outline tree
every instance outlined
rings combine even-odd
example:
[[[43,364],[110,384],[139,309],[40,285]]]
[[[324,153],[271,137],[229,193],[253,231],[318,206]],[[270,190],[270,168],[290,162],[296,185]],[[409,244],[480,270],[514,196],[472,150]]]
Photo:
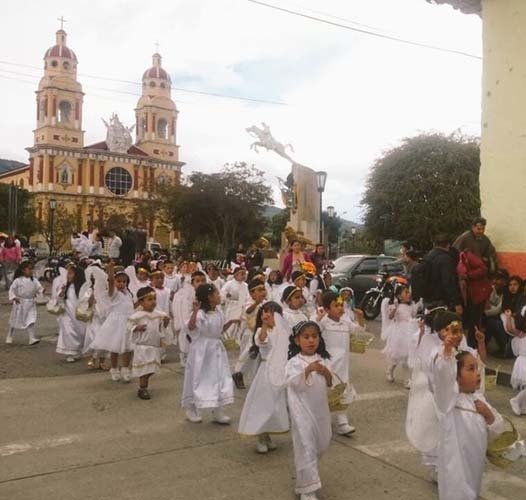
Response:
[[[38,225],[33,205],[32,195],[26,190],[21,188],[17,188],[17,194],[18,198],[16,224],[17,233],[25,236],[28,238],[34,234]],[[9,193],[10,185],[6,184],[0,184],[0,229],[5,232],[8,232],[9,212]]]
[[[272,216],[268,229],[269,234],[271,238],[270,239],[271,246],[275,248],[280,248],[282,241],[282,234],[284,231],[289,220],[290,215],[289,213],[289,209],[286,208]]]
[[[45,239],[49,247],[51,252],[61,249],[70,239],[73,232],[79,230],[80,226],[80,222],[79,215],[69,211],[59,204],[54,212],[53,221],[51,220],[50,213],[38,224],[38,231]],[[51,247],[52,239],[53,241],[53,249]]]
[[[471,219],[480,214],[480,192],[479,187],[480,149],[478,139],[455,133],[448,136],[441,134],[423,134],[416,137],[403,139],[401,146],[388,151],[374,163],[369,174],[362,202],[365,206],[365,224],[367,232],[376,240],[392,239],[409,240],[414,246],[423,250],[431,247],[434,236],[440,233],[446,233],[452,236],[459,234],[467,228]]]
[[[264,173],[253,166],[243,162],[227,164],[219,172],[210,174],[195,172],[189,175],[185,184],[175,185],[166,183],[156,187],[155,202],[161,216],[182,233],[186,250],[201,250],[208,248],[217,255],[223,253],[232,246],[240,242],[246,245],[255,240],[263,233],[265,226],[263,214],[265,206],[272,203],[271,188],[264,182]]]

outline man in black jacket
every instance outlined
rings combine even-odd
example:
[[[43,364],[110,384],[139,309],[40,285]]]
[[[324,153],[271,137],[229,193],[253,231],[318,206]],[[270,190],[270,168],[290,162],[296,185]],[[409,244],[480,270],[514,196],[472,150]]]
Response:
[[[440,235],[435,238],[434,247],[425,257],[426,265],[426,270],[427,292],[424,298],[426,303],[436,302],[440,301],[460,315],[463,311],[461,298],[456,269],[456,264],[450,251],[450,240],[444,235]]]

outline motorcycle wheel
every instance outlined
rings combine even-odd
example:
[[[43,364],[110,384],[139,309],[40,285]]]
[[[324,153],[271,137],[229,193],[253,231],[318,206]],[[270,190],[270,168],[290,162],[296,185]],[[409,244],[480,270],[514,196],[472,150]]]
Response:
[[[46,281],[50,283],[52,283],[54,279],[54,273],[52,269],[46,269],[44,272],[43,276]]]
[[[365,319],[369,320],[373,320],[377,318],[380,313],[381,305],[381,300],[377,300],[377,294],[366,294],[362,301],[362,305],[361,309],[363,310]]]

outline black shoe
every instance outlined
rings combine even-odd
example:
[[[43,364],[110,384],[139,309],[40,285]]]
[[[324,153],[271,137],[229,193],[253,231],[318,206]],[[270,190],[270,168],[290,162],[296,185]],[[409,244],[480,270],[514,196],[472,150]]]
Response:
[[[243,378],[243,374],[241,372],[237,372],[232,375],[232,376],[234,383],[237,389],[246,389]]]
[[[150,400],[151,398],[148,389],[142,388],[140,388],[137,394],[140,399],[146,400]]]

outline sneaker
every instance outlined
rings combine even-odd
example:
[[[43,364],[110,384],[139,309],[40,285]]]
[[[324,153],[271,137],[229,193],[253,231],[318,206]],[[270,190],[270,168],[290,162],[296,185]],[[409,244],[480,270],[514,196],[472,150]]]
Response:
[[[513,398],[511,399],[510,400],[510,405],[512,410],[515,415],[520,416],[521,416],[521,411],[517,398]]]
[[[237,372],[232,375],[232,378],[237,389],[245,389],[246,387],[244,383],[243,375],[241,372]]]
[[[337,426],[336,431],[338,435],[347,436],[349,436],[353,434],[356,430],[356,428],[348,423],[344,423]]]
[[[118,368],[111,368],[110,371],[111,380],[116,382],[121,380],[121,376],[120,372]]]
[[[231,418],[225,414],[221,408],[217,408],[212,411],[212,421],[221,425],[229,425],[231,421]]]
[[[147,388],[140,388],[137,394],[140,399],[146,400],[150,400],[151,398],[151,397]]]
[[[272,441],[270,435],[267,434],[266,437],[266,445],[269,451],[273,451],[277,449],[277,445]]]
[[[7,335],[5,342],[7,344],[12,344],[13,342],[13,337],[11,335]]]
[[[308,493],[306,494],[301,494],[300,496],[300,500],[317,500],[317,497],[315,493]]]
[[[121,377],[123,381],[123,382],[128,383],[131,381],[131,373],[129,368],[125,367],[121,367],[120,372]]]
[[[258,440],[256,446],[256,452],[260,454],[264,454],[268,453],[269,449],[267,443],[265,435],[258,436]]]
[[[34,338],[29,340],[29,345],[31,346],[39,344],[41,341],[41,340],[37,338]]]
[[[186,411],[186,419],[193,423],[200,423],[202,422],[202,418],[197,408],[193,407],[194,408],[188,408]]]
[[[68,356],[67,358],[66,356],[66,362],[70,363],[74,363],[76,360],[76,358],[72,356]]]

